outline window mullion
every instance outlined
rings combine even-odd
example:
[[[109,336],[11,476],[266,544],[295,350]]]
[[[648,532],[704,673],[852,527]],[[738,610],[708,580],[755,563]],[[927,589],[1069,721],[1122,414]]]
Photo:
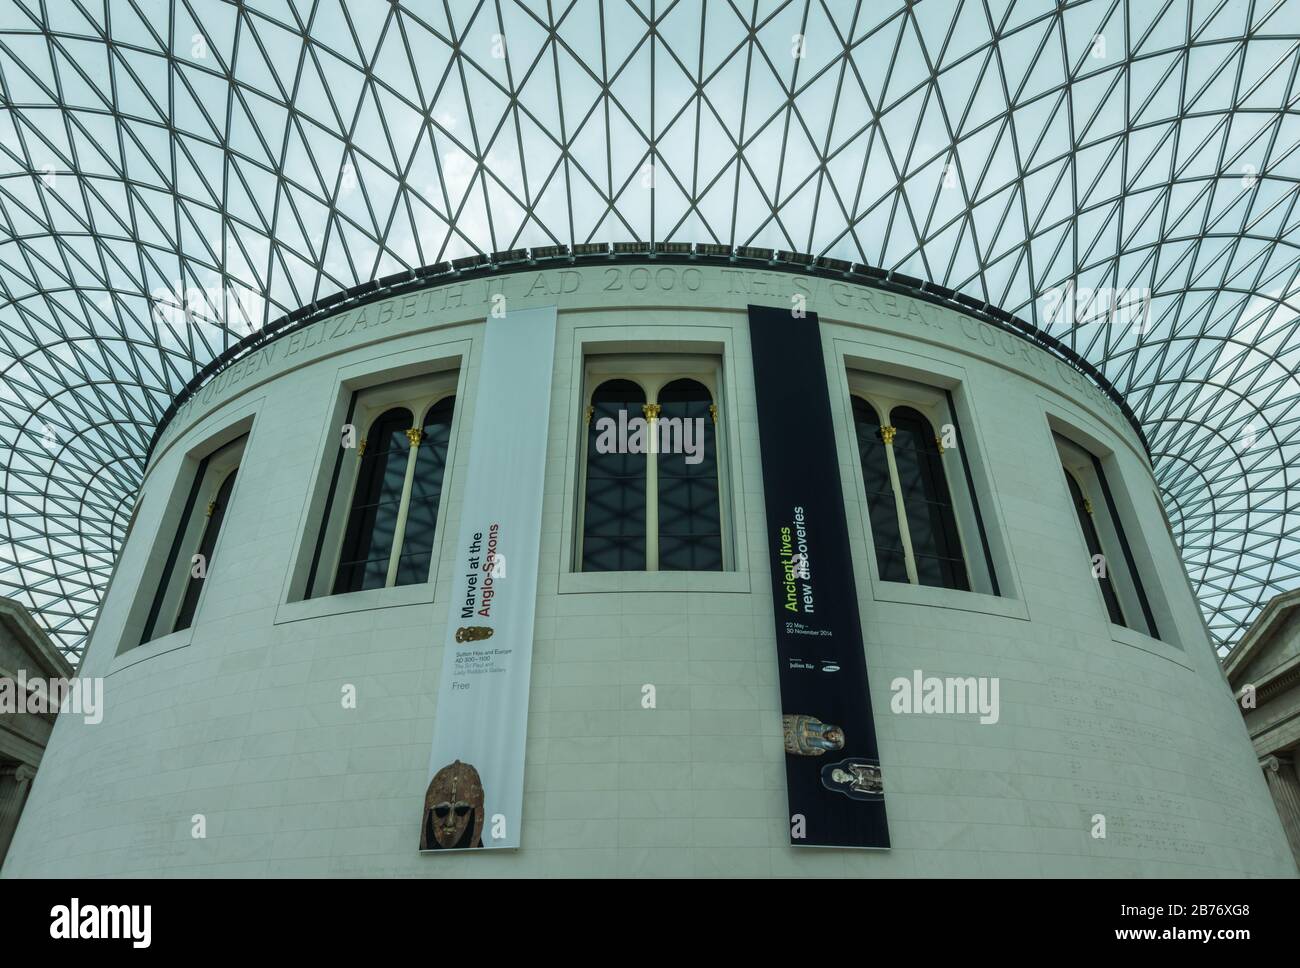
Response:
[[[733,556],[734,552],[729,536],[733,533],[733,516],[730,500],[724,500],[724,494],[728,494],[729,469],[724,465],[725,457],[721,439],[722,431],[719,423],[718,394],[710,387],[712,399],[709,410],[714,429],[714,452],[717,471],[717,489],[719,505],[719,527],[721,535],[722,569],[728,571],[734,568]]]
[[[646,523],[646,571],[659,571],[657,470],[658,438],[658,418],[661,408],[658,402],[647,402],[643,407],[643,414],[646,418],[648,439],[646,449],[646,498],[647,502]]]
[[[582,571],[584,559],[587,480],[589,475],[591,422],[594,414],[594,406],[588,398],[588,403],[583,412],[583,424],[580,431],[582,456],[576,495],[581,496],[577,503],[577,515],[575,536],[576,546],[573,566],[575,571]]]
[[[395,525],[393,541],[385,583],[385,587],[391,587],[395,585],[402,548],[405,528],[409,510],[419,446],[424,432],[419,428],[411,428],[405,432],[410,444],[401,500]]]
[[[964,532],[960,514],[957,513],[957,502],[954,498],[952,502],[953,514],[953,523],[957,530],[958,543],[962,556],[963,565],[966,571],[969,583],[974,586],[969,548],[970,544]],[[940,470],[943,475],[944,485],[950,498],[958,493],[954,488],[949,473],[950,461],[944,459],[946,450],[939,435],[935,435],[934,440],[940,459]],[[972,503],[975,498],[972,494]]]
[[[919,584],[916,562],[912,544],[906,511],[893,446],[896,428],[892,426],[881,426],[881,436],[884,443],[897,516],[898,516],[900,536],[904,551],[906,570],[910,584]]]

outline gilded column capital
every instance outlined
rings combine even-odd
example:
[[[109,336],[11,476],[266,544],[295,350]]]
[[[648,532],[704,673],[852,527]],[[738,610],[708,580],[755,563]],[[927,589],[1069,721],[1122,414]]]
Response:
[[[894,426],[885,425],[880,428],[880,432],[882,440],[887,446],[891,446],[895,438],[897,431]]]
[[[418,447],[423,438],[423,431],[419,428],[412,428],[405,431],[406,436],[412,448]]]
[[[661,405],[657,403],[645,403],[642,408],[643,414],[647,420],[654,420],[659,417],[661,410]]]

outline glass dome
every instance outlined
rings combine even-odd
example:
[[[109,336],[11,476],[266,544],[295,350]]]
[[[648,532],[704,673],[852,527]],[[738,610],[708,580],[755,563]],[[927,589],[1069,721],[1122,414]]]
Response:
[[[1217,647],[1227,651],[1267,598],[1300,584],[1300,426],[1297,319],[1300,302],[1300,1],[887,2],[624,0],[377,5],[324,0],[0,0],[0,478],[0,592],[26,603],[76,662],[126,530],[151,435],[174,395],[216,355],[288,311],[376,277],[463,256],[536,246],[631,240],[770,247],[860,262],[938,282],[1021,316],[1091,361],[1126,397],[1147,434],[1169,519]]]

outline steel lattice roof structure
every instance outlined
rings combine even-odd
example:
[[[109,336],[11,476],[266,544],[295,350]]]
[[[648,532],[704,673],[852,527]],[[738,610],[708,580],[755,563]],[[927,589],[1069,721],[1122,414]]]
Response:
[[[1300,585],[1300,379],[1300,85],[1300,0],[985,0],[851,3],[838,0],[447,0],[419,4],[319,0],[0,0],[0,592],[26,603],[73,661],[79,657],[130,517],[150,438],[173,397],[208,361],[283,314],[374,278],[459,257],[525,247],[632,241],[769,247],[858,262],[936,282],[1020,316],[1090,361],[1124,394],[1146,432],[1171,525],[1217,646],[1226,651],[1269,596]]]

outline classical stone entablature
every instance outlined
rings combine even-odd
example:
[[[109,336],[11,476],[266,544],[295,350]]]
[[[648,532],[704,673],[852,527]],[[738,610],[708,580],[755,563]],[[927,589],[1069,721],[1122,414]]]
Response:
[[[29,681],[65,680],[72,675],[72,668],[24,606],[11,599],[0,597],[0,681],[8,692],[0,703],[0,866],[15,831],[52,730],[56,714],[45,709],[34,711],[19,707],[15,701],[17,688],[26,686]]]
[[[1300,864],[1300,677],[1300,590],[1278,595],[1268,603],[1225,662],[1225,672],[1237,698],[1262,769],[1295,856]]]

